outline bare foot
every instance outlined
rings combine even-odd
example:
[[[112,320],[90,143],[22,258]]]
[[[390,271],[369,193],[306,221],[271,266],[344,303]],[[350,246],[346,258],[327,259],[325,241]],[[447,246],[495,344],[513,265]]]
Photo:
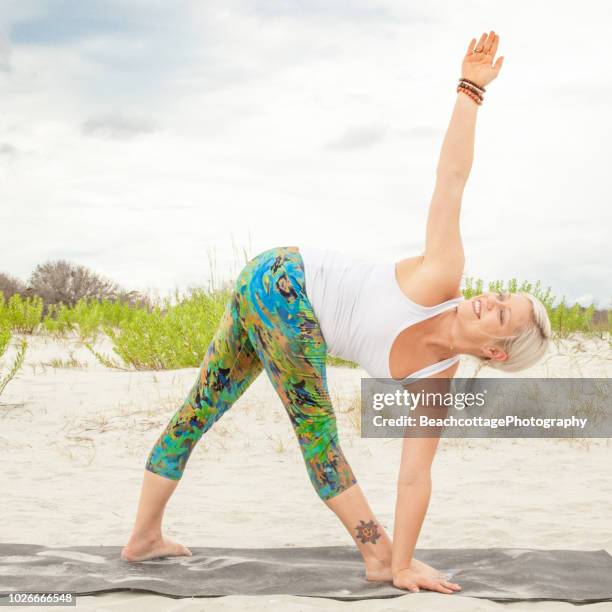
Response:
[[[368,581],[379,582],[391,582],[393,579],[391,567],[390,563],[386,563],[378,560],[368,560],[365,564],[366,578]]]
[[[126,546],[122,549],[121,556],[122,559],[129,562],[137,562],[159,557],[188,556],[192,556],[191,551],[186,547],[182,545],[160,537],[153,539],[131,539]]]

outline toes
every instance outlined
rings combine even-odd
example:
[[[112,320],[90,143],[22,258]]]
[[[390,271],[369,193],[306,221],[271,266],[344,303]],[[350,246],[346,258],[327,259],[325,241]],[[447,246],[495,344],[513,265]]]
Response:
[[[190,550],[185,546],[181,544],[177,543],[173,543],[172,550],[172,554],[175,556],[192,556],[192,554]]]

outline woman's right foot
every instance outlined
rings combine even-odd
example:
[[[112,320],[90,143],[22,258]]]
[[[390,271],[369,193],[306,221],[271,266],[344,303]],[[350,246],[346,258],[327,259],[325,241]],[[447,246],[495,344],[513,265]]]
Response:
[[[155,539],[131,539],[126,546],[122,549],[121,556],[122,559],[129,562],[137,562],[160,557],[188,556],[192,556],[191,551],[186,547],[182,545],[160,537]]]

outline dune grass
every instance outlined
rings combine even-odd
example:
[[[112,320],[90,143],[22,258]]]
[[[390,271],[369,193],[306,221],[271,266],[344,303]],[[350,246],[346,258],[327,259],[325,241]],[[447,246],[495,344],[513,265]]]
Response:
[[[12,333],[26,334],[39,333],[62,339],[74,333],[103,365],[114,368],[144,370],[164,370],[199,366],[213,337],[231,293],[231,283],[219,286],[212,270],[208,288],[192,288],[182,295],[176,291],[172,299],[166,298],[156,304],[152,299],[146,304],[131,304],[108,300],[82,299],[72,306],[61,304],[49,304],[44,315],[43,301],[38,297],[25,297],[15,293],[7,302],[0,291],[0,326]],[[547,308],[555,339],[567,338],[576,333],[607,338],[612,347],[612,311],[596,311],[594,304],[584,307],[578,304],[567,304],[565,296],[558,300],[551,292],[550,287],[543,289],[541,282],[532,283],[515,279],[489,281],[468,277],[464,282],[462,292],[466,299],[484,292],[485,288],[491,291],[528,292],[539,298]],[[105,355],[93,349],[93,343],[101,336],[106,336],[112,344],[113,356]],[[328,355],[328,365],[357,368],[358,364]],[[60,361],[54,367],[77,367],[77,363]],[[249,259],[245,251],[244,260]]]
[[[17,351],[12,364],[5,375],[0,368],[0,396],[8,384],[17,374],[24,364],[27,347],[27,341],[23,338],[18,341]],[[10,327],[8,323],[0,321],[0,359],[4,356],[11,342],[12,336]]]

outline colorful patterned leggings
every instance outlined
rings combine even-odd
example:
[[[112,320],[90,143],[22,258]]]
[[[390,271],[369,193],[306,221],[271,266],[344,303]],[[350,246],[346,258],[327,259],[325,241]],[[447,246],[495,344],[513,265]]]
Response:
[[[233,404],[264,368],[286,408],[301,448],[311,482],[320,497],[326,501],[355,484],[356,480],[339,444],[336,420],[328,391],[326,373],[326,345],[311,305],[306,295],[303,262],[297,247],[277,247],[261,253],[248,262],[239,275],[217,331],[206,353],[195,385],[154,446],[146,463],[147,470],[170,479],[180,480],[191,451],[199,439]]]

